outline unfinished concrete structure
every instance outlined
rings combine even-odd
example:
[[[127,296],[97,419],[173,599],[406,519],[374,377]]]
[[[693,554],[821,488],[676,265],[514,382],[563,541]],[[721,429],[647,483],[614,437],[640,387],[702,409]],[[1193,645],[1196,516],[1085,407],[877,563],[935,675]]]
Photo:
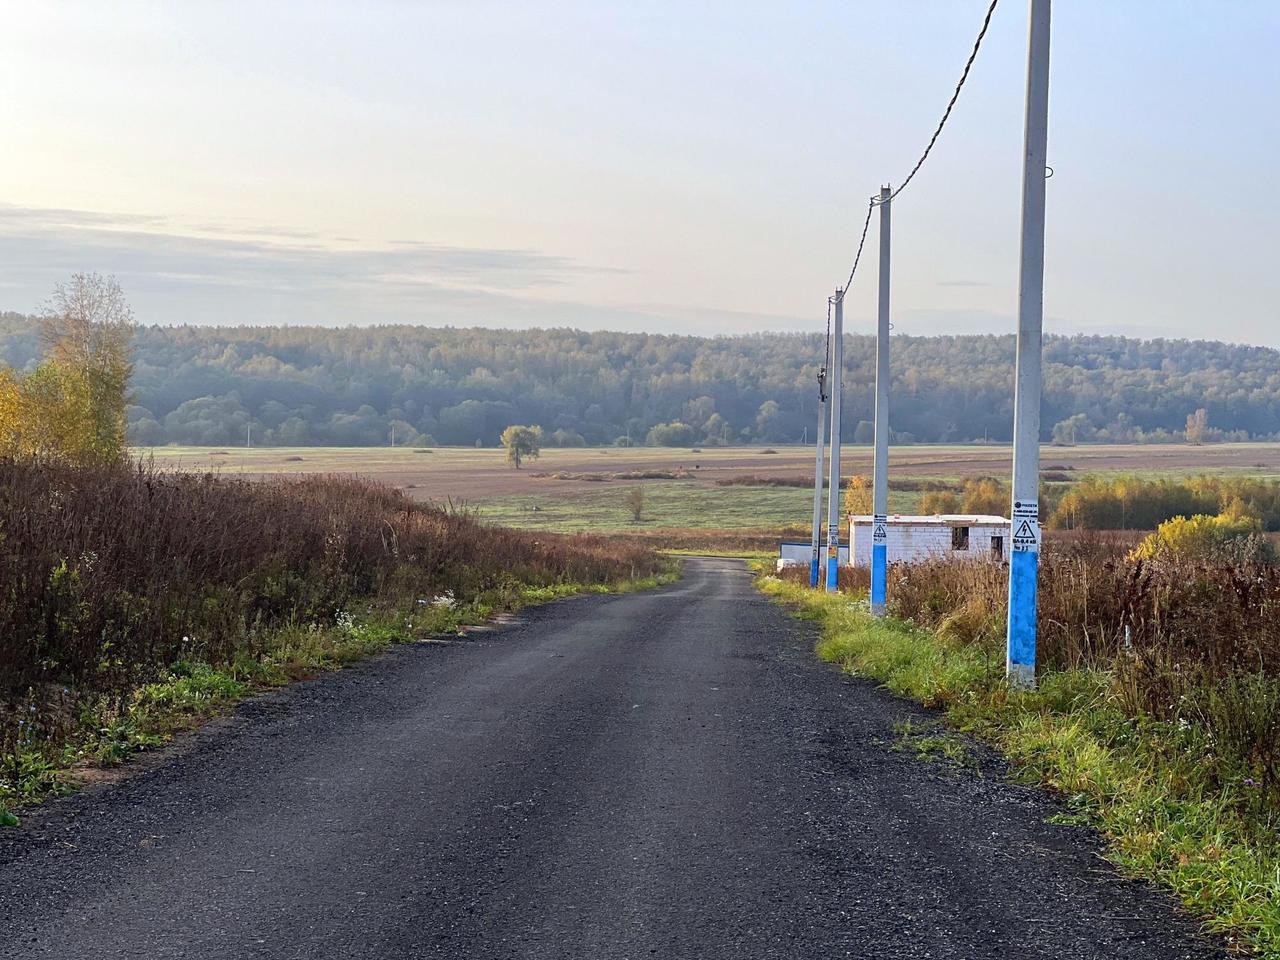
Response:
[[[943,558],[1004,562],[1010,546],[1010,521],[1002,517],[987,515],[948,514],[928,516],[910,515],[890,515],[887,519],[887,562],[919,562],[923,560]],[[870,567],[873,532],[872,516],[852,514],[849,519],[852,564],[856,567]]]

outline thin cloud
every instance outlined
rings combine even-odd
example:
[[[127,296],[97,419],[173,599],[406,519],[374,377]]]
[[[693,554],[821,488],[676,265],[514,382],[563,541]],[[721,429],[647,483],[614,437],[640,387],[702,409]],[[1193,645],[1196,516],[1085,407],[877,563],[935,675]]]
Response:
[[[304,240],[309,241],[320,241],[326,239],[322,234],[312,231],[305,231],[282,227],[266,225],[237,225],[233,223],[213,223],[206,222],[189,225],[194,233],[247,237],[274,238],[290,241]]]
[[[143,323],[241,324],[246,323],[332,325],[394,323],[521,328],[566,326],[690,333],[689,316],[673,309],[589,304],[547,296],[580,275],[628,272],[531,250],[452,247],[421,240],[393,242],[377,247],[352,247],[356,239],[335,237],[324,243],[317,234],[249,223],[182,223],[170,217],[31,207],[0,203],[0,287],[6,292],[0,308],[29,312],[46,298],[54,283],[73,272],[93,270],[118,276]],[[707,313],[702,319],[703,332],[729,332],[742,327],[741,320]]]
[[[167,218],[157,215],[108,213],[58,208],[42,208],[0,203],[0,217],[8,228],[24,224],[28,228],[51,227],[76,227],[88,229],[106,229],[129,228],[134,229],[145,226],[162,226],[169,222]]]
[[[130,289],[144,293],[187,285],[239,288],[246,299],[255,291],[331,296],[339,290],[361,291],[366,295],[432,289],[516,292],[556,287],[576,273],[594,270],[566,258],[529,250],[462,248],[422,242],[390,248],[336,248],[316,241],[319,235],[273,227],[234,227],[204,223],[183,228],[162,217],[37,208],[5,205],[0,210],[0,277],[10,288],[30,288],[33,301],[43,297],[54,281],[75,270],[94,269],[128,279]]]

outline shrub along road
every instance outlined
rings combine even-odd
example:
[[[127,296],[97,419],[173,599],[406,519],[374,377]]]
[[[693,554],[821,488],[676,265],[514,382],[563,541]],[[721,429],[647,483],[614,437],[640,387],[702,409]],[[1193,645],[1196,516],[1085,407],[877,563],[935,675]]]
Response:
[[[683,581],[647,594],[581,597],[526,611],[519,622],[451,644],[418,644],[248,703],[133,777],[49,804],[0,837],[0,956],[7,958],[571,958],[1094,957],[1159,958],[1219,956],[1163,893],[1115,876],[1087,829],[1045,822],[1061,809],[1043,792],[1009,784],[991,757],[972,770],[925,761],[896,747],[895,721],[928,719],[927,713],[815,660],[815,630],[756,593],[739,561],[689,560]]]

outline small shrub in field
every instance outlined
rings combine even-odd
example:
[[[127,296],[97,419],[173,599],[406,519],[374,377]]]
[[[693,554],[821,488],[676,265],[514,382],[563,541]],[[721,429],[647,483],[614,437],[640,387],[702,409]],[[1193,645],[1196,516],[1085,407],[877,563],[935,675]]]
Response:
[[[962,493],[962,509],[963,513],[1000,516],[1005,516],[1010,508],[1011,498],[1007,485],[1000,480],[989,477],[981,477],[965,481]]]
[[[920,507],[920,513],[926,515],[957,514],[961,509],[961,500],[954,492],[942,490],[943,491],[928,491],[923,494]]]
[[[624,500],[634,522],[638,523],[642,520],[645,501],[645,493],[643,487],[637,486],[629,489],[625,495]]]

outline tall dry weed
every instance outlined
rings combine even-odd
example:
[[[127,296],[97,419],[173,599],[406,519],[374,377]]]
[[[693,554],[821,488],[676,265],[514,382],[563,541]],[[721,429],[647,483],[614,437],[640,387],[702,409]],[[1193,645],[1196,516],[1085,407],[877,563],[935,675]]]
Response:
[[[1192,722],[1207,730],[1223,768],[1246,770],[1275,796],[1280,796],[1280,568],[1262,563],[1193,560],[1174,556],[1146,560],[1133,556],[1134,537],[1078,532],[1047,537],[1040,567],[1037,658],[1042,670],[1104,669],[1114,675],[1116,695],[1129,713],[1175,724]],[[1007,612],[1008,568],[1002,565],[941,559],[911,565],[891,564],[887,594],[889,613],[933,630],[949,642],[991,645],[1003,639]],[[865,570],[841,574],[842,589],[865,590]]]
[[[353,478],[321,477],[254,482],[219,476],[161,472],[148,466],[89,468],[0,459],[0,704],[51,697],[59,690],[125,691],[179,658],[224,663],[253,649],[265,629],[291,621],[328,620],[354,599],[385,595],[411,600],[447,593],[466,598],[514,584],[592,583],[652,574],[661,561],[648,549],[591,537],[532,534],[482,525],[470,514],[416,503],[386,486]]]

